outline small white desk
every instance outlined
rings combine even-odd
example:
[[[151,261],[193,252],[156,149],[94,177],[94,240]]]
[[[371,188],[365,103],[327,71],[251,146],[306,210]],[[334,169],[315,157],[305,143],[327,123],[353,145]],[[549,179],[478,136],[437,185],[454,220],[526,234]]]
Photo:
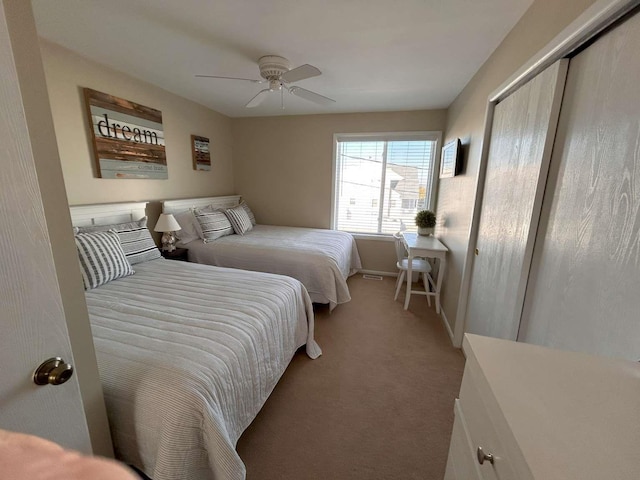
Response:
[[[430,295],[435,297],[436,307],[436,312],[440,315],[440,292],[446,264],[446,254],[449,249],[436,238],[432,236],[422,236],[415,233],[402,232],[403,242],[408,253],[407,283],[404,309],[408,309],[411,294],[415,293],[423,295]],[[412,290],[412,259],[415,257],[437,258],[439,262],[438,269],[438,276],[435,287],[435,292],[424,292]]]

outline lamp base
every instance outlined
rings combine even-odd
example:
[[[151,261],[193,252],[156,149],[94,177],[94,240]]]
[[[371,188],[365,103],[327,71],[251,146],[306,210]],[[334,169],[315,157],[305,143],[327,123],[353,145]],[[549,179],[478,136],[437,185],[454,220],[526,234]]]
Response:
[[[164,232],[162,236],[161,243],[162,241],[162,251],[169,252],[175,251],[176,247],[175,245],[176,241],[175,237],[173,233],[174,232]]]

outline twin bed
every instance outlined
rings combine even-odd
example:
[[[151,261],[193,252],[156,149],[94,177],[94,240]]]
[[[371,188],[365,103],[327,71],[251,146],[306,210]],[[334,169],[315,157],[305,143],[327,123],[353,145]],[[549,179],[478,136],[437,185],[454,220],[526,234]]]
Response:
[[[298,349],[305,345],[306,354],[313,360],[322,354],[314,338],[314,318],[311,298],[302,282],[288,276],[154,258],[132,265],[135,272],[86,291],[86,298],[115,451],[119,459],[141,469],[154,480],[175,479],[245,479],[245,466],[235,450],[236,442],[260,410]],[[75,227],[120,224],[137,220],[144,216],[146,203],[71,207],[72,219]]]

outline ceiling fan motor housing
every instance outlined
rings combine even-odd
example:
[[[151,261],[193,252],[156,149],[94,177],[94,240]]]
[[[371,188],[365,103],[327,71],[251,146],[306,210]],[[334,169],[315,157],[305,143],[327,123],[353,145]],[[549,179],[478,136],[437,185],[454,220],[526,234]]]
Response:
[[[290,62],[285,58],[280,56],[270,55],[262,57],[258,60],[260,75],[267,80],[278,80],[280,76],[290,70]]]

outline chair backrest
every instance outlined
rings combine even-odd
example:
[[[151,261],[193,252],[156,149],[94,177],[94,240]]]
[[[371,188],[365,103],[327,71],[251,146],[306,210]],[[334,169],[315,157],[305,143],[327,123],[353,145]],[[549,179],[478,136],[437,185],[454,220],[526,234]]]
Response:
[[[407,258],[407,252],[404,245],[402,241],[402,237],[400,233],[395,233],[394,235],[395,243],[395,247],[397,259],[398,262],[400,262],[405,258]]]

